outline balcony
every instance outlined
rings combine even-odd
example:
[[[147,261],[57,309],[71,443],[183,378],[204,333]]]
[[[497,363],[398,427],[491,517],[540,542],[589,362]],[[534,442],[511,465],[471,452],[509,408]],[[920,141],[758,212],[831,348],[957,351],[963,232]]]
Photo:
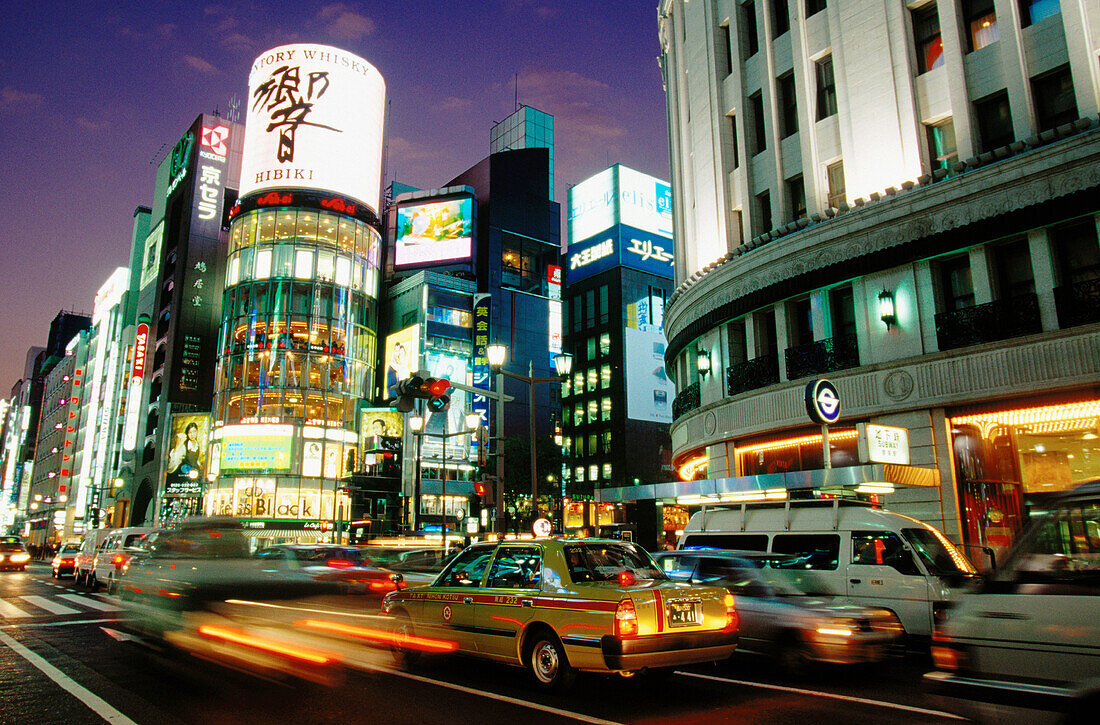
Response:
[[[786,349],[785,353],[787,374],[790,380],[860,366],[856,334],[841,335]]]
[[[727,395],[731,396],[770,385],[779,382],[778,356],[774,354],[768,354],[727,367],[726,376]]]
[[[1063,329],[1085,324],[1100,322],[1100,279],[1092,279],[1073,284],[1056,287],[1054,291],[1059,327]]]
[[[1038,300],[1036,294],[1026,294],[1008,299],[973,306],[954,311],[935,314],[935,321],[939,350],[948,350],[1041,332],[1041,324]]]
[[[678,393],[673,402],[673,420],[675,421],[683,415],[699,407],[701,403],[700,394],[700,383],[696,382]]]

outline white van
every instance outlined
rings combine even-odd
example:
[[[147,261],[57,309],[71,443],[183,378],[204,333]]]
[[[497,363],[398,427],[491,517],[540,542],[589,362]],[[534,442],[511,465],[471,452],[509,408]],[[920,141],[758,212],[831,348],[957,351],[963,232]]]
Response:
[[[772,552],[795,556],[771,565],[802,572],[801,583],[808,593],[846,598],[856,603],[888,609],[897,615],[908,637],[930,638],[935,622],[943,618],[952,589],[961,587],[979,573],[942,533],[926,523],[855,500],[834,499],[778,502],[747,503],[734,507],[713,507],[692,515],[679,542],[679,548],[701,547]]]
[[[114,593],[117,578],[132,554],[126,550],[135,546],[144,535],[155,530],[151,527],[128,527],[109,531],[96,550],[90,574],[85,579],[84,583],[94,591],[101,584],[106,585],[108,593]]]
[[[77,586],[85,585],[88,581],[93,572],[95,555],[102,542],[111,531],[107,529],[99,528],[87,530],[84,534],[76,559],[74,567],[74,581]]]

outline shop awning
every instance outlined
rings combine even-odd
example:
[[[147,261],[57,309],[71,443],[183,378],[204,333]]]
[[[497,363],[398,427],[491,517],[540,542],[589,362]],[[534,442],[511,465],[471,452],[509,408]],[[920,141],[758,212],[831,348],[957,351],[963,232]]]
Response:
[[[316,531],[272,529],[247,529],[241,529],[244,536],[252,538],[288,538],[303,539],[313,541],[331,536],[332,532],[316,532]]]

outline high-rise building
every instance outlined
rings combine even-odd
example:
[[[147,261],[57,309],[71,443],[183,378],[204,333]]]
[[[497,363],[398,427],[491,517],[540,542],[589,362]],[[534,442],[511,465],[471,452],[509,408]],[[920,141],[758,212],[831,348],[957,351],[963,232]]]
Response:
[[[198,421],[175,424],[167,474],[187,480],[195,469],[206,481],[205,512],[239,517],[261,539],[331,533],[336,524],[353,516],[348,486],[357,451],[360,401],[373,391],[381,247],[379,208],[386,85],[377,70],[363,59],[329,46],[298,44],[273,49],[256,58],[249,80],[250,96],[238,201],[232,208],[221,308],[221,335],[210,351],[217,359],[209,451],[202,447]],[[209,462],[204,470],[198,459],[201,454]]]
[[[665,371],[664,304],[672,289],[673,257],[671,190],[667,182],[616,164],[569,189],[563,323],[566,350],[573,355],[573,373],[562,389],[562,403],[565,464],[561,475],[570,500],[565,504],[565,529],[593,528],[599,523],[608,531],[628,523],[636,525],[643,540],[650,541],[663,529],[663,513],[650,501],[620,505],[611,489],[634,485],[650,485],[671,479],[671,443],[668,432],[675,390]],[[585,510],[596,489],[601,489],[601,505],[596,514]]]
[[[554,148],[554,119],[553,115],[522,104],[518,109],[501,121],[493,125],[490,131],[490,153],[493,154],[508,150],[515,150],[527,148],[546,148],[549,152],[549,166],[548,177],[549,199],[554,200],[555,159]]]
[[[1007,547],[1032,506],[1097,474],[1100,359],[1100,131],[1097,127],[1100,79],[1096,63],[1100,5],[1080,0],[1011,3],[935,0],[904,3],[661,0],[657,9],[671,148],[677,286],[666,309],[667,359],[678,389],[671,432],[674,456],[683,477],[703,480],[656,490],[657,497],[690,506],[743,500],[768,488],[772,497],[880,491],[887,505],[940,527],[982,562],[980,547]],[[830,428],[827,469],[821,428],[804,412],[807,383],[827,376],[840,392],[840,420]]]

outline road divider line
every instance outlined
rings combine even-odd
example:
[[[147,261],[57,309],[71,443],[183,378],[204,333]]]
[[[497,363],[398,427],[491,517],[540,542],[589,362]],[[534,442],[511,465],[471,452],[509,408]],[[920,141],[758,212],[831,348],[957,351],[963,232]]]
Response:
[[[391,668],[376,666],[371,666],[369,669],[402,677],[423,683],[435,685],[470,694],[549,713],[569,718],[594,725],[623,725],[617,722],[599,718],[503,695],[430,678]]]
[[[106,721],[115,725],[138,725],[133,721],[102,699],[73,680],[43,658],[26,647],[5,633],[0,632],[0,641],[25,659],[61,687],[79,700],[86,706]]]
[[[851,702],[921,714],[959,720],[968,719],[951,713],[891,702],[825,692],[801,688],[734,679],[692,672],[676,671],[679,675],[746,686]]]

